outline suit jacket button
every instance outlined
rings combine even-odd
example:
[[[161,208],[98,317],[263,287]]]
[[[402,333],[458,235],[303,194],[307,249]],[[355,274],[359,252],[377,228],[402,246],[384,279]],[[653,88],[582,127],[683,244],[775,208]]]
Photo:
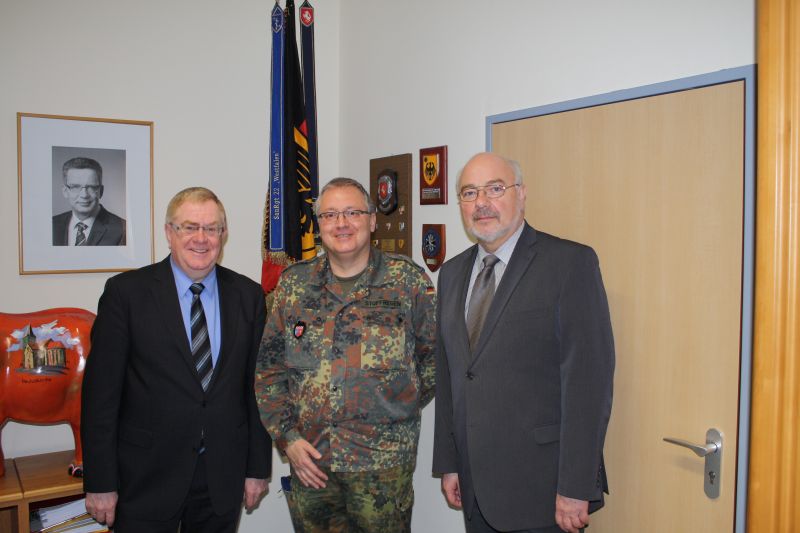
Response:
[[[471,371],[468,371],[466,374],[466,378],[469,380],[473,380],[475,376]]]

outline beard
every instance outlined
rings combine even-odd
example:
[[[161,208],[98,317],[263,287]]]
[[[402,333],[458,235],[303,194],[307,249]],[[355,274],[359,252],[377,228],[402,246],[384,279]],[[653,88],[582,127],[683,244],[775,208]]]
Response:
[[[510,235],[519,225],[523,217],[523,213],[521,209],[517,215],[507,224],[499,226],[491,230],[483,230],[476,227],[476,221],[480,218],[493,217],[499,221],[499,212],[488,205],[480,208],[476,208],[471,217],[472,225],[465,225],[466,230],[469,235],[481,243],[492,243],[506,235]]]

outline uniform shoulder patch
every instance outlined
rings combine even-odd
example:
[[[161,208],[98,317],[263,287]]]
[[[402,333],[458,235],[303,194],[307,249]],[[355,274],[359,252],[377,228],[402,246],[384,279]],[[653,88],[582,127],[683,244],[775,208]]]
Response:
[[[393,253],[383,252],[387,259],[393,260],[400,261],[408,264],[412,266],[416,269],[420,271],[424,272],[424,268],[416,263],[415,261],[406,255]]]
[[[309,266],[319,259],[317,256],[313,258],[294,262],[288,265],[284,268],[283,273],[291,271],[295,269],[300,268],[304,266]]]

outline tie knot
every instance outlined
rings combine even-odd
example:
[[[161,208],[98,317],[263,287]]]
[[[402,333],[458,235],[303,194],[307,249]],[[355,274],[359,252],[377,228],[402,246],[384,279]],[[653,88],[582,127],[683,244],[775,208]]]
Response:
[[[78,222],[75,227],[79,230],[81,231],[87,228],[88,226],[82,222]]]
[[[191,292],[196,296],[200,295],[200,294],[204,289],[204,285],[200,283],[193,283],[190,287]]]
[[[490,254],[483,258],[483,262],[484,268],[488,268],[490,269],[494,267],[495,265],[499,260],[499,258],[494,255]]]

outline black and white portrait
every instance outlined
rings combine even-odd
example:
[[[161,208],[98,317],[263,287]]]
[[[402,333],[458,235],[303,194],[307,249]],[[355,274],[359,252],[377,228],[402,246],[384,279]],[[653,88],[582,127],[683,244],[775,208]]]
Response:
[[[125,187],[126,150],[52,146],[52,245],[57,246],[125,246],[127,241]]]
[[[145,121],[21,113],[17,113],[19,202],[19,244],[20,274],[111,272],[138,268],[153,262],[153,122]]]

